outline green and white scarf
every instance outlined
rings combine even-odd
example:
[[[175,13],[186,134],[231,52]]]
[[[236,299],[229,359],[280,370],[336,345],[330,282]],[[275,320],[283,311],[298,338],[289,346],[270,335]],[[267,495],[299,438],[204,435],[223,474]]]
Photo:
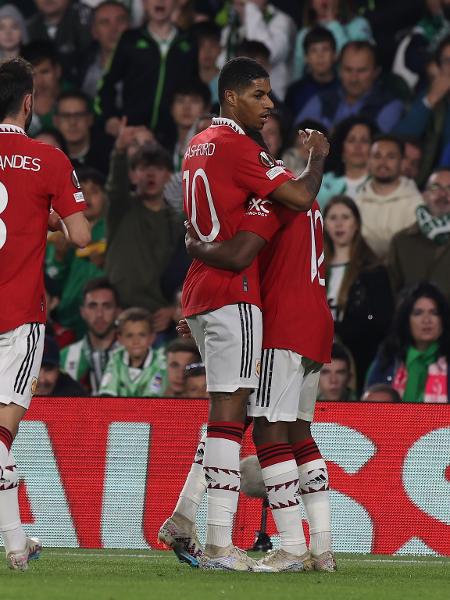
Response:
[[[417,222],[422,234],[432,241],[438,244],[446,244],[450,239],[450,213],[439,217],[432,216],[428,209],[424,204],[416,208],[416,212]]]

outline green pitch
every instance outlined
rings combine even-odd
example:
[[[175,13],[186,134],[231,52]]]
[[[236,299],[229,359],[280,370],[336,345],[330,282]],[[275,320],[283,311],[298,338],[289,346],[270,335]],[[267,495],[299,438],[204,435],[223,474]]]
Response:
[[[145,552],[117,550],[94,551],[65,549],[46,549],[40,560],[32,562],[28,571],[24,573],[10,572],[4,563],[0,565],[0,600],[211,600],[215,599],[250,600],[394,600],[450,600],[450,559],[347,555],[338,555],[338,572],[333,574],[317,573],[278,574],[206,572],[190,568],[177,562],[175,556],[168,552]]]

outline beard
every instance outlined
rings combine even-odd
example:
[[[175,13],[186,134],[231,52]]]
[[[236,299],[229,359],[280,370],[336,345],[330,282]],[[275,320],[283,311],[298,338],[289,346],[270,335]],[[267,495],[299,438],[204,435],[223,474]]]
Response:
[[[374,176],[375,181],[382,184],[390,184],[395,182],[398,178],[398,176],[394,176],[393,175],[389,176],[381,176],[383,177],[378,176]]]

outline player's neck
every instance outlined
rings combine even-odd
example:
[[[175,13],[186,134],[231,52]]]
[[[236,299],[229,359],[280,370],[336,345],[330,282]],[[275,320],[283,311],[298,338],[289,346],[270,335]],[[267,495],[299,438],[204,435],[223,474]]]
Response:
[[[245,132],[247,128],[245,124],[233,113],[225,108],[221,108],[220,113],[220,117],[226,119],[228,119],[233,121],[240,127],[241,127]]]
[[[115,332],[113,329],[107,336],[103,337],[97,337],[94,333],[89,331],[88,334],[89,340],[94,351],[95,350],[107,350],[113,343],[115,339]]]
[[[15,126],[20,128],[25,131],[25,119],[15,116],[16,117],[8,116],[7,116],[3,119],[2,124],[6,124]]]

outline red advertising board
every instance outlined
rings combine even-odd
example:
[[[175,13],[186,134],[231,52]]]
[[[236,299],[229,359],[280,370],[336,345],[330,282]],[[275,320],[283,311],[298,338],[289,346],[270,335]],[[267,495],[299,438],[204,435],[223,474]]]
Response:
[[[23,480],[20,490],[21,512],[27,530],[41,536],[47,546],[148,548],[155,546],[158,527],[172,511],[191,463],[199,436],[207,415],[207,403],[203,400],[80,398],[35,398],[13,447]],[[450,405],[396,405],[361,403],[318,403],[314,433],[329,466],[335,550],[350,552],[397,553],[450,555]],[[261,501],[241,497],[235,528],[234,542],[241,547],[251,547],[260,519]],[[205,531],[205,506],[204,502],[199,510],[198,525],[201,539]],[[251,436],[247,433],[243,455],[254,453]],[[275,534],[273,523],[269,518],[269,534]]]

